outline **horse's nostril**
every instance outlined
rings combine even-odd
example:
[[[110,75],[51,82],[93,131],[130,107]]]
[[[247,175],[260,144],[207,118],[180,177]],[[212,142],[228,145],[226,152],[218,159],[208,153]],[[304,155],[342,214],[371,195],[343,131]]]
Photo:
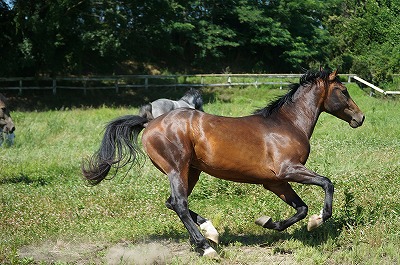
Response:
[[[15,127],[13,127],[10,129],[10,133],[13,133],[15,131]]]

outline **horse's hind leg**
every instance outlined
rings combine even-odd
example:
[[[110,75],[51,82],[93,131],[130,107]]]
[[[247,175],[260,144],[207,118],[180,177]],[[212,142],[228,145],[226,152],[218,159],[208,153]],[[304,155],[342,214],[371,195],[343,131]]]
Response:
[[[167,207],[175,211],[187,230],[191,238],[198,249],[202,251],[204,256],[214,257],[218,255],[216,251],[212,248],[206,238],[202,235],[193,218],[188,207],[188,197],[197,181],[200,173],[201,172],[190,167],[190,160],[192,156],[190,142],[183,137],[175,139],[184,132],[175,133],[170,137],[176,141],[172,141],[165,135],[161,135],[158,130],[154,129],[150,123],[150,128],[143,133],[142,140],[143,145],[146,152],[149,156],[155,166],[161,171],[168,176],[170,184],[171,194],[166,204]],[[196,217],[196,222],[201,222],[203,218]]]
[[[308,210],[307,206],[296,193],[292,188],[289,183],[283,182],[278,184],[272,185],[264,185],[265,188],[273,192],[284,201],[289,205],[296,209],[296,214],[289,218],[285,220],[274,222],[273,223],[272,218],[264,216],[256,220],[256,224],[257,224],[265,228],[281,231],[292,225],[300,220],[305,218],[307,214]]]
[[[190,214],[192,218],[195,222],[200,228],[205,238],[206,238],[217,244],[219,243],[219,234],[218,232],[213,225],[212,222],[194,212],[189,209]]]
[[[203,256],[219,256],[216,252],[210,245],[207,241],[205,237],[201,234],[195,223],[188,207],[187,190],[188,190],[178,172],[172,172],[168,174],[170,182],[171,188],[171,195],[166,203],[167,207],[175,211],[189,233],[192,241],[198,249],[202,251]]]
[[[199,215],[195,212],[189,209],[189,212],[190,216],[195,223],[199,226],[205,238],[217,244],[219,243],[219,234],[218,232],[213,225],[211,221]],[[172,210],[174,210],[174,209],[171,203],[171,197],[169,197],[166,202],[166,207]]]
[[[213,225],[211,221],[201,216],[195,212],[189,209],[189,213],[192,219],[200,228],[205,238],[206,238],[217,244],[219,243],[219,234]],[[188,181],[188,196],[190,195],[199,178],[201,171],[197,169],[193,168],[189,168]],[[168,208],[172,210],[174,210],[173,209],[170,202],[171,201],[171,197],[170,196],[166,202],[167,209]]]

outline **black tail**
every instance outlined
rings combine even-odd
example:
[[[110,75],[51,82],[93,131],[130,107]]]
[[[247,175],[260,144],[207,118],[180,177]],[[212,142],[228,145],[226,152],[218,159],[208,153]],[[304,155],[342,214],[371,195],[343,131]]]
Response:
[[[91,157],[83,162],[82,169],[83,174],[90,185],[95,185],[101,182],[107,175],[112,167],[116,169],[114,176],[116,175],[118,170],[131,162],[135,162],[137,156],[141,153],[140,148],[138,145],[138,135],[144,128],[143,124],[149,122],[146,118],[134,115],[127,115],[115,119],[107,124],[101,145],[98,151],[94,153],[92,157]]]

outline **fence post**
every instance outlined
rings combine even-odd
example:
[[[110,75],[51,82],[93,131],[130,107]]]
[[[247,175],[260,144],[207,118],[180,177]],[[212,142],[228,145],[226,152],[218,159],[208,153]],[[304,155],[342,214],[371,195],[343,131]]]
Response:
[[[53,77],[52,84],[53,95],[56,95],[56,79],[54,78]]]
[[[117,94],[119,92],[118,81],[118,77],[115,81],[115,90]]]
[[[84,94],[86,97],[87,93],[87,81],[85,78],[84,83]]]
[[[145,89],[148,89],[148,79],[146,76],[145,81]]]
[[[22,92],[22,80],[19,80],[19,93],[21,96]]]

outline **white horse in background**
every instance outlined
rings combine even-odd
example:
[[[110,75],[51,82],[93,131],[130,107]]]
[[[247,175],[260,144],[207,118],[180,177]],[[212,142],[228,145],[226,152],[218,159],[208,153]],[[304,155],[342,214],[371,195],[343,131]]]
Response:
[[[147,118],[150,121],[154,119],[163,114],[178,108],[189,108],[198,110],[203,111],[203,102],[202,97],[200,91],[192,88],[189,89],[182,98],[176,101],[174,100],[166,99],[162,98],[149,103],[141,107],[139,111],[139,116]]]

